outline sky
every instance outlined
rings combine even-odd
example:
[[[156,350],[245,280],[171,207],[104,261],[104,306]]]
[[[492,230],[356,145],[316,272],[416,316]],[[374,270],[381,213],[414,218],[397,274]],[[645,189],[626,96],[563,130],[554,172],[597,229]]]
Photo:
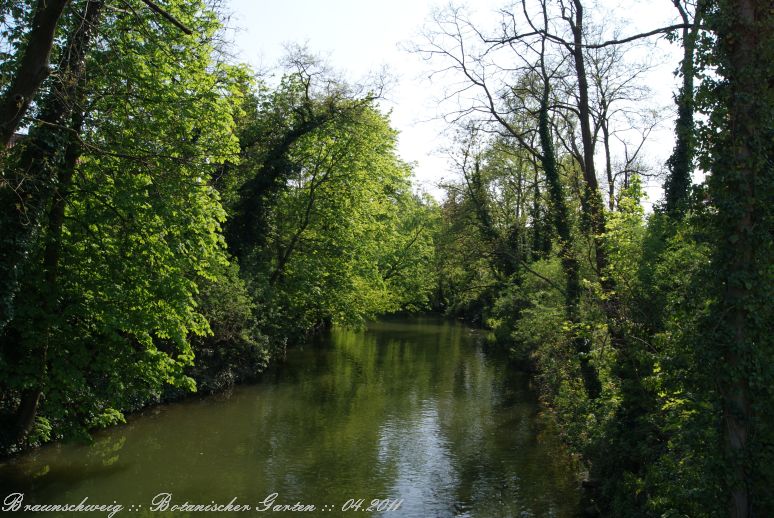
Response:
[[[391,112],[392,126],[399,131],[398,151],[403,160],[414,164],[415,182],[419,188],[441,198],[438,182],[456,177],[443,151],[450,146],[450,138],[442,133],[449,126],[438,117],[443,111],[438,102],[446,86],[441,78],[428,79],[434,69],[417,55],[406,50],[413,41],[419,41],[421,30],[434,8],[444,6],[442,2],[427,0],[263,0],[230,0],[225,7],[232,12],[231,24],[238,59],[262,70],[273,69],[282,57],[288,44],[306,44],[310,51],[321,56],[348,79],[355,81],[386,67],[392,79],[381,106]],[[602,6],[624,14],[630,21],[621,28],[621,34],[626,35],[651,29],[674,20],[675,11],[670,0],[616,2],[609,0],[600,0]],[[671,107],[671,96],[676,84],[673,72],[677,65],[676,48],[662,42],[656,51],[659,65],[646,79],[654,94],[654,104]],[[672,125],[668,120],[660,130],[655,132],[646,150],[650,161],[659,168],[672,149]],[[488,17],[506,2],[502,0],[469,0],[468,7]],[[652,202],[661,196],[657,181],[647,189]]]

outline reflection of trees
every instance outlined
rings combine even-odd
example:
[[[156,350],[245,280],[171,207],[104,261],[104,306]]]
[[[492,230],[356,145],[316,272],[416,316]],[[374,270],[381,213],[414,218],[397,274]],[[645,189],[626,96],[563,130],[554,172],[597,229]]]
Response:
[[[514,377],[502,360],[485,354],[462,325],[430,320],[409,324],[399,321],[380,322],[367,331],[335,330],[316,344],[290,351],[287,364],[256,386],[236,389],[228,402],[207,398],[160,408],[100,436],[92,447],[65,447],[29,461],[30,468],[18,477],[36,484],[32,472],[46,465],[48,485],[29,488],[42,501],[74,500],[79,494],[106,497],[130,504],[141,503],[163,490],[173,493],[175,501],[226,501],[235,496],[242,502],[254,504],[272,492],[279,492],[282,503],[298,500],[319,505],[342,504],[350,498],[405,498],[401,515],[471,513],[477,516],[515,516],[525,511],[538,515],[562,516],[563,506],[578,499],[569,464],[549,430],[536,440],[542,429],[536,422],[536,405],[522,378]]]
[[[77,446],[73,445],[60,446],[56,445],[49,446],[31,454],[11,461],[0,467],[0,494],[4,495],[18,491],[25,493],[25,502],[30,503],[50,503],[44,497],[51,487],[60,492],[69,493],[90,481],[108,478],[126,471],[129,466],[121,461],[120,453],[126,441],[119,428],[115,433],[98,437],[93,444]]]

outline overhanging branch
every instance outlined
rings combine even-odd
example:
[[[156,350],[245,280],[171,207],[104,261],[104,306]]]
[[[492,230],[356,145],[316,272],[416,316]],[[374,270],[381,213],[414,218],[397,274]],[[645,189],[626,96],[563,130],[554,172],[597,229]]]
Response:
[[[153,1],[151,0],[142,0],[150,9],[156,13],[161,16],[174,25],[187,35],[192,35],[193,31],[173,16],[168,12]]]

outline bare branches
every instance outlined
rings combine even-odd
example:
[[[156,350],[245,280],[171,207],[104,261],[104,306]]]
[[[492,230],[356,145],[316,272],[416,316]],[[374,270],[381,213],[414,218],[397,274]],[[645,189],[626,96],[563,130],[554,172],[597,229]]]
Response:
[[[412,49],[436,66],[431,78],[438,76],[449,85],[440,100],[445,120],[455,125],[475,124],[479,132],[505,138],[516,148],[524,149],[540,163],[543,152],[537,144],[537,123],[543,87],[548,87],[548,115],[561,169],[579,167],[590,193],[597,195],[603,176],[611,202],[616,196],[615,191],[627,184],[633,170],[648,171],[641,159],[646,142],[660,118],[647,102],[650,95],[646,76],[653,67],[648,61],[632,63],[628,53],[636,47],[654,45],[652,36],[668,33],[691,23],[676,24],[629,35],[607,19],[604,27],[589,23],[593,16],[584,12],[584,2],[577,0],[520,0],[511,7],[498,10],[499,22],[488,27],[463,8],[451,6],[437,12],[424,32],[424,42]]]
[[[651,37],[657,35],[664,35],[680,29],[692,28],[693,24],[683,23],[681,24],[676,24],[633,35],[625,38],[608,40],[600,43],[592,44],[584,44],[582,47],[592,49],[597,49],[615,45],[619,45]]]
[[[480,123],[493,123],[530,153],[540,156],[530,136],[534,129],[520,124],[513,116],[515,111],[509,103],[519,98],[514,93],[513,86],[501,81],[501,76],[518,75],[529,68],[529,62],[521,58],[522,65],[506,67],[493,54],[503,49],[499,43],[481,48],[475,45],[496,42],[487,37],[455,7],[435,15],[433,28],[425,33],[426,45],[412,49],[428,60],[447,63],[433,74],[455,74],[462,78],[461,82],[445,92],[442,102],[456,101],[457,108],[447,113],[446,120],[455,123],[462,123],[476,116],[483,116]]]
[[[612,39],[597,43],[583,43],[577,48],[586,49],[598,49],[628,43],[658,35],[665,35],[678,30],[689,29],[694,28],[694,24],[688,23],[681,23],[658,28],[645,32],[639,33],[618,39]],[[568,49],[572,49],[576,48],[573,43],[565,38],[549,32],[545,30],[537,30],[517,34],[501,39],[488,39],[486,43],[508,43],[514,41],[520,41],[533,36],[541,36],[552,42],[560,45]]]

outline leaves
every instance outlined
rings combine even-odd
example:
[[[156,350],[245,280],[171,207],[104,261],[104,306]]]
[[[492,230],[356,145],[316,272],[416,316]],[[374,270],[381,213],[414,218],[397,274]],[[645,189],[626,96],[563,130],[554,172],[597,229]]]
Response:
[[[395,132],[390,128],[388,119],[366,100],[339,100],[328,94],[320,98],[307,98],[297,90],[306,80],[299,73],[284,77],[277,91],[268,93],[252,125],[272,135],[264,145],[277,147],[248,155],[242,165],[244,169],[266,175],[270,160],[282,161],[281,179],[270,195],[267,189],[261,206],[265,240],[237,243],[237,250],[250,243],[253,265],[249,267],[256,299],[270,307],[269,314],[276,315],[268,324],[277,334],[295,336],[306,333],[322,325],[359,325],[375,315],[412,307],[426,307],[432,283],[431,271],[433,248],[432,233],[428,223],[431,210],[430,202],[413,195],[409,181],[410,169],[398,159],[395,150]],[[291,122],[276,119],[277,110],[296,114],[319,109],[321,105],[333,111],[326,121],[304,126],[302,133]],[[256,185],[248,177],[244,185]],[[347,88],[332,88],[337,93]]]
[[[228,159],[234,160],[239,151],[234,119],[240,115],[241,95],[238,85],[246,79],[244,69],[224,65],[217,60],[216,36],[221,27],[216,14],[198,0],[169,2],[169,12],[194,28],[196,37],[183,36],[173,27],[155,22],[147,10],[111,11],[98,28],[99,43],[88,50],[83,105],[78,107],[84,120],[79,157],[67,199],[57,254],[56,304],[47,303],[43,280],[46,267],[41,260],[44,232],[30,258],[30,273],[25,280],[23,305],[2,341],[3,412],[12,413],[20,390],[34,385],[43,361],[45,397],[38,412],[51,423],[50,439],[64,435],[82,436],[84,428],[108,426],[121,421],[121,414],[158,400],[169,387],[192,392],[196,384],[186,371],[195,360],[190,337],[211,334],[210,324],[197,306],[196,296],[203,281],[217,279],[228,263],[221,227],[226,217],[217,191],[207,183],[213,170]],[[4,345],[13,342],[21,355]]]

